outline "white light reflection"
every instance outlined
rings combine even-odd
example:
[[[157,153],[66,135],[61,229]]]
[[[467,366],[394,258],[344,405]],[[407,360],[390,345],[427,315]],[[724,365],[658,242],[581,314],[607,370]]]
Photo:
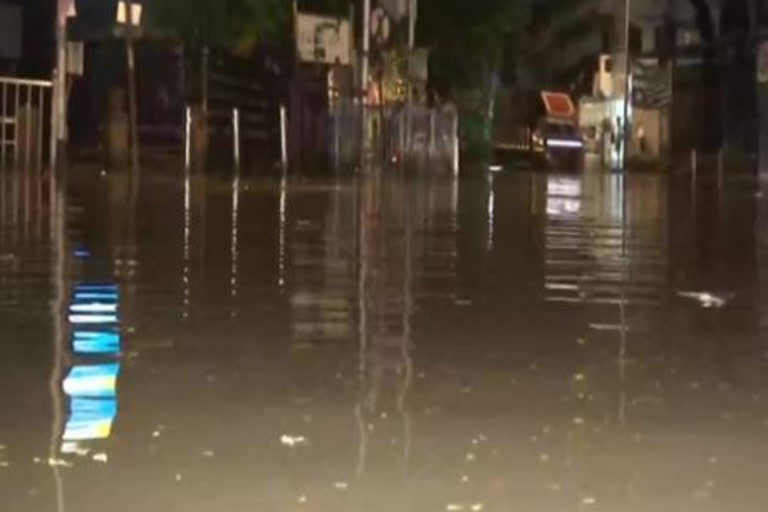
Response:
[[[118,322],[118,317],[115,315],[93,315],[73,314],[68,317],[69,323],[76,324],[110,324]]]
[[[95,303],[77,303],[70,306],[70,312],[75,313],[117,313],[117,304]]]
[[[231,240],[231,297],[235,300],[237,296],[238,278],[238,265],[239,261],[238,244],[239,214],[240,175],[236,169],[232,187],[232,217],[231,221],[232,225]],[[236,315],[235,304],[233,304],[232,316]]]
[[[279,219],[279,261],[278,284],[282,289],[285,285],[285,232],[286,228],[287,184],[287,178],[284,174],[281,179],[280,188]]]
[[[574,140],[547,139],[547,147],[564,148],[582,148],[584,144],[580,141]]]
[[[488,210],[488,235],[487,248],[490,252],[494,248],[495,228],[495,208],[496,204],[495,197],[495,180],[493,175],[489,175],[489,190],[487,212]]]
[[[189,316],[190,288],[189,278],[190,266],[190,240],[191,200],[191,186],[189,169],[188,166],[185,172],[184,187],[184,230],[183,253],[184,262],[183,267],[182,284],[184,297],[183,298],[183,307],[182,318],[186,320]]]

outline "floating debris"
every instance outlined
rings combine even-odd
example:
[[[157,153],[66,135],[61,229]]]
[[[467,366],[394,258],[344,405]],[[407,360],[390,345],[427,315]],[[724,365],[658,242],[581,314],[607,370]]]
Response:
[[[597,501],[595,497],[589,496],[585,496],[587,497],[582,498],[582,503],[585,505],[592,505],[596,504]]]
[[[590,323],[589,326],[590,329],[595,331],[610,332],[629,332],[630,330],[629,326],[620,324],[608,324],[594,323]]]
[[[175,476],[175,481],[179,482],[182,481],[183,477],[181,473],[176,473]]]
[[[308,500],[306,496],[302,495],[297,498],[297,502],[300,504],[304,504],[307,503]]]
[[[294,447],[303,444],[307,442],[306,438],[303,436],[295,436],[283,434],[280,438],[281,445],[282,444],[290,447]]]
[[[349,486],[347,482],[341,481],[339,481],[334,483],[334,488],[338,489],[339,490],[347,490]]]
[[[215,452],[212,450],[205,450],[201,452],[201,456],[208,458],[212,458],[215,456]]]
[[[71,463],[63,459],[49,458],[48,461],[48,465],[52,467],[72,467]]]
[[[704,309],[719,309],[724,307],[733,299],[734,294],[715,295],[715,294],[708,292],[685,292],[679,291],[678,294],[679,297],[685,298],[697,301]]]
[[[102,453],[93,454],[92,459],[97,462],[106,463],[108,462],[108,456],[107,454],[102,452]]]

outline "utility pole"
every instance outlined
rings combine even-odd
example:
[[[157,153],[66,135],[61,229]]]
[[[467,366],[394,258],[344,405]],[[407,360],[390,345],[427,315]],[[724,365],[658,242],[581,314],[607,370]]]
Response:
[[[411,146],[412,113],[413,95],[413,87],[410,76],[412,69],[415,45],[416,24],[418,7],[418,0],[408,0],[408,64],[407,69],[409,75],[406,80],[407,86],[407,102],[406,135],[406,147],[408,151]]]
[[[630,49],[631,5],[631,0],[625,0],[625,23],[624,27],[625,65],[624,98],[623,131],[622,172],[626,172],[627,168],[631,138],[631,132],[629,118],[631,87],[631,54]]]
[[[56,5],[55,31],[56,37],[56,56],[53,80],[54,84],[53,97],[53,104],[51,118],[51,156],[50,160],[52,169],[64,158],[64,152],[66,148],[67,134],[67,81],[66,28],[68,5],[67,0],[57,0]]]
[[[130,134],[131,150],[131,166],[133,177],[138,179],[139,173],[139,146],[137,122],[137,99],[135,75],[135,62],[134,35],[133,31],[138,27],[138,20],[136,20],[136,25],[134,25],[133,14],[133,0],[126,1],[127,16],[126,45],[128,73],[129,111]]]
[[[368,129],[367,108],[366,104],[367,100],[369,72],[370,44],[371,0],[363,0],[363,10],[362,14],[363,18],[361,69],[361,96],[360,100],[361,116],[361,126],[360,151],[361,163],[365,163]],[[363,165],[360,169],[364,169]]]

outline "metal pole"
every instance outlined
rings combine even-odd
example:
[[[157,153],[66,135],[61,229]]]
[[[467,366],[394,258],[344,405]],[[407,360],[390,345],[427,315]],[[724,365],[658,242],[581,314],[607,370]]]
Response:
[[[622,158],[622,172],[626,172],[627,165],[628,161],[631,132],[629,120],[630,97],[631,91],[631,84],[630,80],[631,76],[630,34],[631,6],[631,0],[625,0],[625,31],[624,35],[625,53],[625,72],[624,95],[623,138],[624,138]]]
[[[363,0],[363,10],[362,14],[363,18],[362,42],[361,46],[362,50],[361,75],[361,96],[360,100],[361,116],[360,158],[362,163],[367,145],[366,141],[368,128],[367,110],[366,109],[368,86],[369,72],[370,29],[371,7],[371,0]]]
[[[188,172],[191,166],[191,128],[192,118],[191,109],[188,105],[185,110],[185,168]]]
[[[24,157],[26,170],[27,169],[28,171],[31,163],[31,145],[32,141],[31,137],[32,121],[32,86],[28,85],[26,88],[26,99],[27,103],[26,105],[25,140],[25,150]]]
[[[37,142],[36,147],[37,153],[36,158],[37,168],[40,174],[42,172],[43,150],[42,151],[43,141],[43,127],[44,111],[43,104],[44,106],[45,87],[38,87],[38,97],[37,106],[38,110],[37,117],[37,133],[36,138]]]
[[[459,126],[458,114],[454,114],[452,131],[453,133],[453,170],[454,176],[459,177],[460,159],[459,134],[458,126]]]
[[[5,168],[6,160],[6,145],[7,141],[6,130],[7,88],[7,84],[3,82],[0,82],[1,93],[0,94],[0,117],[0,168]]]
[[[133,11],[133,0],[126,1],[127,15],[126,47],[128,71],[129,109],[130,135],[131,145],[131,161],[133,176],[138,178],[139,170],[139,146],[137,122],[137,95],[135,77],[135,56],[133,30],[134,30]]]
[[[436,116],[434,108],[430,110],[430,131],[429,154],[430,158],[435,154],[436,148],[436,139],[435,135],[436,127]]]
[[[417,12],[417,0],[408,0],[408,51],[408,56],[409,62],[407,68],[410,70],[414,53]],[[413,89],[409,75],[406,80],[407,86],[407,112],[406,135],[406,144],[410,147],[411,143],[412,127],[412,115]]]
[[[363,14],[362,50],[361,77],[361,88],[363,99],[365,99],[367,91],[369,72],[369,60],[370,36],[371,0],[363,0]]]
[[[67,140],[68,136],[67,131],[67,95],[66,91],[67,65],[66,42],[66,13],[59,12],[57,18],[57,28],[56,32],[57,36],[57,64],[54,79],[54,101],[55,105],[52,109],[52,136],[56,141],[52,145],[52,166],[57,165],[59,159],[66,149]],[[57,2],[59,10],[61,8],[61,2]]]
[[[240,166],[240,120],[239,111],[236,107],[233,110],[233,142],[234,164],[238,170]]]
[[[21,85],[19,84],[15,84],[14,105],[12,112],[15,121],[14,124],[14,159],[13,163],[15,167],[19,165],[19,144],[20,140],[19,133],[19,123],[20,117],[19,113],[20,101],[20,95]]]
[[[288,163],[287,136],[287,111],[285,105],[280,105],[280,126],[281,148],[281,162],[282,168],[284,175],[287,171]]]

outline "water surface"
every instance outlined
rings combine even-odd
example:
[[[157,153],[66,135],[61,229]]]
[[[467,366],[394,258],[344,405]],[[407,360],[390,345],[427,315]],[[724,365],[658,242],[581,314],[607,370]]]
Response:
[[[67,180],[8,172],[0,175],[0,502],[10,512],[305,510],[310,511],[568,511],[761,511],[768,498],[761,476],[768,453],[766,302],[765,200],[750,181],[690,185],[659,176],[500,174],[463,179],[380,176],[365,180],[284,180],[146,176],[139,187],[123,176],[93,176],[73,171]],[[723,301],[715,305],[692,295],[706,291]]]

